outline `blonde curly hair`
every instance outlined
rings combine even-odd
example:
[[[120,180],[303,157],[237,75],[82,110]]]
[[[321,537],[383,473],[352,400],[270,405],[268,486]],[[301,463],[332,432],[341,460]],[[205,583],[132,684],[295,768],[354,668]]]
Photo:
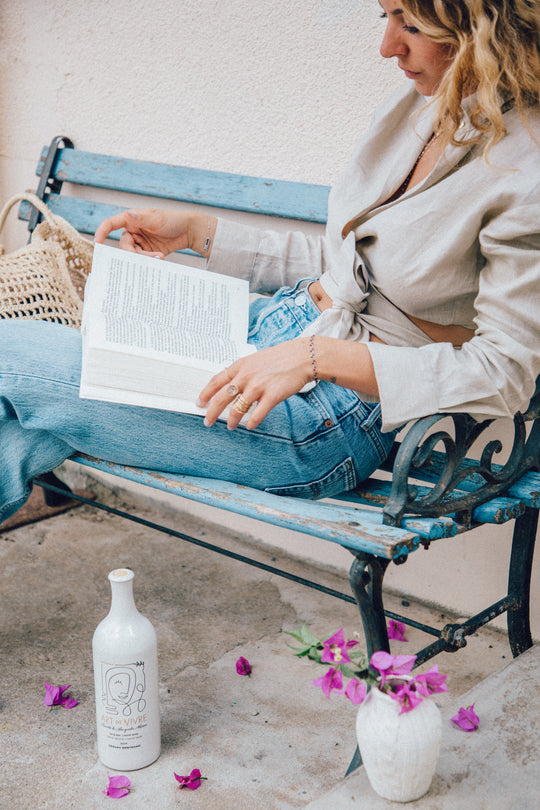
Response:
[[[451,64],[432,99],[437,111],[436,124],[448,144],[484,142],[485,155],[506,133],[503,117],[504,103],[510,100],[525,120],[528,108],[539,103],[540,89],[540,0],[417,0],[402,0],[401,5],[409,23],[430,39],[451,47],[455,55]],[[456,139],[456,134],[463,117],[462,98],[472,92],[476,92],[475,105],[471,112],[471,121],[477,132],[467,139]]]

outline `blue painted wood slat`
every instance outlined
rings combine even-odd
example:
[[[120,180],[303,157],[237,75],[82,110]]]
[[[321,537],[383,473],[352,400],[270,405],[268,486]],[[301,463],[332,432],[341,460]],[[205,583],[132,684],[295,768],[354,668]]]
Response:
[[[529,498],[523,499],[516,495],[512,497],[495,497],[483,504],[474,508],[472,514],[472,521],[479,524],[485,523],[500,524],[516,518],[522,515],[529,504]],[[392,482],[375,478],[369,478],[355,492],[343,493],[337,500],[348,502],[377,506],[382,508],[391,494]],[[430,494],[432,488],[419,485],[415,487],[418,497],[424,497]],[[460,498],[464,494],[462,490],[456,489],[449,494],[449,500]],[[453,513],[449,511],[449,516],[453,518]]]
[[[327,201],[329,190],[327,186],[264,178],[128,159],[65,148],[60,151],[55,174],[60,180],[82,185],[228,209],[308,221],[325,224],[327,216]],[[48,148],[44,148],[35,174],[40,175]]]
[[[405,518],[402,529],[383,526],[381,513],[352,507],[341,507],[323,502],[276,496],[246,487],[223,481],[155,472],[111,463],[77,454],[73,459],[81,464],[167,492],[276,525],[309,534],[354,549],[362,550],[389,559],[403,556],[417,549],[421,540],[454,536],[457,532],[456,523],[449,518]]]

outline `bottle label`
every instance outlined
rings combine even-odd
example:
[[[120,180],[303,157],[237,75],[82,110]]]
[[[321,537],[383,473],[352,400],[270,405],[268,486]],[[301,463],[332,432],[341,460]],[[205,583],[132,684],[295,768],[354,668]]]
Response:
[[[123,750],[140,748],[144,730],[148,726],[147,701],[146,694],[147,688],[144,661],[139,661],[126,665],[118,665],[100,662],[100,691],[98,711],[99,721],[107,739],[107,743],[110,747]]]

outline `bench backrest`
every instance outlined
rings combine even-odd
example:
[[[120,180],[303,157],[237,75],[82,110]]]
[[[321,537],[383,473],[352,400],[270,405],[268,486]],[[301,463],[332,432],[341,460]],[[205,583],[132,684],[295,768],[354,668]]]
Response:
[[[45,201],[53,212],[62,216],[81,233],[92,234],[103,219],[126,208],[84,197],[85,188],[110,190],[193,204],[324,224],[327,217],[327,202],[329,190],[327,186],[255,177],[188,167],[128,159],[76,150],[69,138],[58,136],[42,151],[36,173],[40,178],[37,194]],[[25,202],[21,207],[19,217],[29,221],[29,231],[33,230],[38,220],[38,213]],[[63,189],[63,182],[70,183],[70,196]]]

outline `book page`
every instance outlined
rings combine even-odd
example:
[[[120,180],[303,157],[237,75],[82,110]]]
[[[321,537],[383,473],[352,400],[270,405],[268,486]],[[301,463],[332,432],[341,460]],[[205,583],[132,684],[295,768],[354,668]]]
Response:
[[[245,281],[96,244],[92,271],[86,284],[82,326],[82,363],[80,397],[199,414],[204,412],[196,404],[198,394],[214,374],[239,358],[255,351],[255,346],[247,343],[249,311],[249,284]]]
[[[85,296],[83,327],[89,346],[117,348],[121,346],[123,351],[143,356],[167,354],[196,362],[226,364],[232,362],[238,354],[238,344],[245,345],[247,334],[249,291],[246,281],[128,252],[98,244],[95,248],[94,261]]]

